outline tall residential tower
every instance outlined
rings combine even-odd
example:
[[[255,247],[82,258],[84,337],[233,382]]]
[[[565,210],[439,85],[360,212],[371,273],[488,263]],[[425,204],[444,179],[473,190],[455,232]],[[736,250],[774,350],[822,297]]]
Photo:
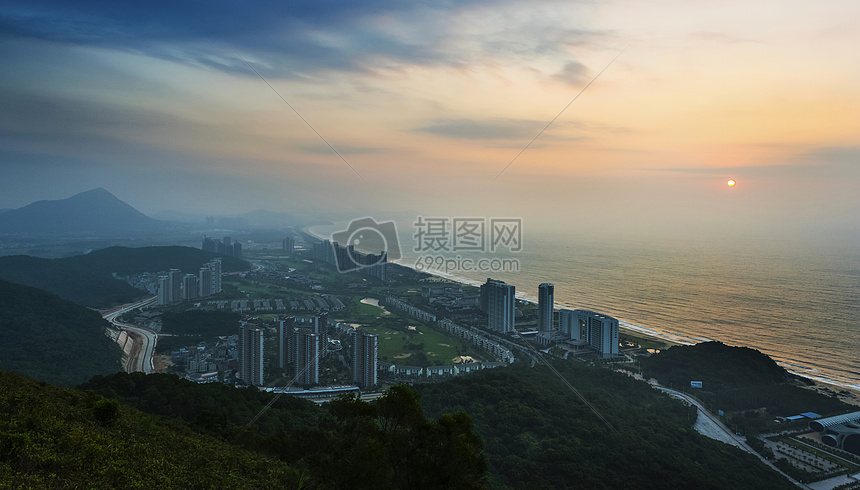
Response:
[[[538,320],[538,330],[541,332],[550,332],[553,328],[554,289],[554,285],[550,283],[541,283],[539,287]]]
[[[507,333],[515,329],[515,287],[498,280],[488,278],[486,283],[481,286],[481,290],[482,304],[486,304],[486,312],[488,316],[488,329],[494,331],[502,333]]]

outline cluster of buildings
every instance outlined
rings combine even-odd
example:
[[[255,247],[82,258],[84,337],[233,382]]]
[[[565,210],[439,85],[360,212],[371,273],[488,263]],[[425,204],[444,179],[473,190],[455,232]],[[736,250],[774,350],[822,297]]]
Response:
[[[609,316],[588,310],[578,309],[574,310],[562,309],[558,311],[558,327],[556,328],[554,304],[554,284],[544,283],[539,285],[538,298],[538,314],[536,338],[537,342],[544,346],[561,344],[574,352],[582,350],[590,350],[605,358],[619,356],[619,325],[618,320]],[[487,329],[503,334],[515,333],[515,287],[498,280],[488,278],[486,283],[480,287],[480,309],[487,314],[488,320]]]
[[[233,242],[231,236],[226,236],[221,239],[213,239],[207,236],[204,236],[202,244],[202,250],[221,254],[234,257],[241,258],[242,254],[242,247],[240,242]]]
[[[293,378],[295,385],[307,387],[318,385],[320,381],[320,360],[340,345],[338,341],[329,339],[327,314],[324,312],[312,315],[294,316],[277,320],[277,366],[281,372],[289,372]],[[260,386],[264,385],[264,356],[263,352],[264,330],[253,323],[243,321],[240,326],[238,349],[238,377],[249,385]],[[377,385],[378,342],[377,336],[366,331],[339,324],[340,328],[349,330],[352,347],[352,381],[360,388],[370,388]]]
[[[438,323],[438,327],[450,334],[467,340],[478,347],[483,349],[493,354],[500,359],[503,364],[509,364],[515,362],[515,357],[512,351],[497,341],[489,337],[482,331],[475,327],[462,327],[447,319],[443,319]]]
[[[213,300],[206,303],[220,310],[230,309],[228,310],[239,313],[282,311],[316,311],[320,310],[327,311],[338,311],[344,309],[345,305],[339,298],[332,296],[325,297],[321,296],[313,296],[311,297],[285,300],[280,298],[270,299],[232,300]]]
[[[386,304],[400,310],[405,312],[421,321],[425,322],[436,323],[436,315],[425,311],[393,296],[386,296]]]
[[[157,305],[166,305],[187,300],[206,297],[222,292],[222,267],[220,258],[215,258],[200,268],[198,274],[184,274],[178,269],[172,269],[165,275],[159,275],[157,281]]]
[[[435,380],[463,375],[483,369],[488,369],[506,366],[509,363],[503,362],[470,362],[452,365],[432,366],[426,367],[403,365],[397,365],[381,361],[379,361],[379,371],[385,374],[396,381],[406,381]]]
[[[366,254],[356,250],[352,244],[345,247],[328,240],[324,240],[313,244],[312,251],[313,259],[327,263],[336,267],[342,272],[356,271],[385,281],[387,277],[387,252],[383,250],[378,254]]]
[[[480,302],[480,295],[465,293],[460,285],[440,285],[422,286],[421,296],[428,300],[429,303],[452,313],[459,312],[469,311],[479,306]]]

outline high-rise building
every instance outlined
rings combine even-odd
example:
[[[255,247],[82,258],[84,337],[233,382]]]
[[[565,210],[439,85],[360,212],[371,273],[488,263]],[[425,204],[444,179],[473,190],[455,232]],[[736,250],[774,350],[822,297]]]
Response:
[[[221,258],[214,258],[206,265],[210,268],[211,274],[211,279],[210,294],[214,295],[220,293],[222,290],[222,283],[221,279],[222,269],[222,265]]]
[[[559,331],[566,337],[572,340],[579,341],[587,339],[587,332],[584,323],[580,322],[577,310],[561,309],[559,312]]]
[[[287,237],[283,239],[282,244],[282,250],[286,253],[290,254],[294,251],[295,243],[295,239],[292,237]]]
[[[232,240],[231,236],[224,236],[222,240],[223,244],[228,247],[232,245]]]
[[[204,266],[199,270],[198,279],[198,297],[204,298],[209,296],[213,293],[211,292],[212,282],[212,271],[208,266]]]
[[[239,242],[235,242],[232,247],[232,256],[239,258],[241,258],[242,254],[242,246]]]
[[[498,280],[488,278],[487,282],[482,287],[482,295],[486,295],[486,306],[488,318],[488,327],[490,330],[502,333],[507,333],[515,329],[515,287]]]
[[[239,374],[241,379],[250,385],[259,386],[263,386],[263,330],[258,328],[254,325],[246,322],[241,322],[239,330],[238,348],[239,352]]]
[[[204,251],[212,252],[216,252],[217,250],[216,246],[215,241],[208,237],[209,236],[204,236],[201,249]]]
[[[296,330],[293,324],[293,317],[278,320],[277,334],[278,338],[278,367],[283,370],[286,369],[287,365],[293,362],[296,354],[295,349],[294,335]]]
[[[183,276],[182,289],[182,299],[186,300],[198,298],[198,280],[196,275],[192,274],[186,274]]]
[[[170,303],[169,294],[169,280],[168,276],[159,276],[157,279],[158,288],[157,291],[157,305],[166,305]]]
[[[168,300],[171,302],[178,302],[182,300],[181,288],[182,286],[182,272],[178,269],[171,269],[168,273]]]
[[[541,332],[547,332],[552,330],[553,326],[554,291],[554,285],[550,283],[541,283],[539,287],[538,320],[538,330]]]
[[[315,385],[319,384],[320,336],[309,329],[303,328],[299,328],[294,334],[294,338],[296,350],[296,354],[294,362],[295,380],[298,385],[307,386]]]
[[[619,324],[617,319],[602,314],[587,310],[565,310],[560,311],[559,323],[561,331],[568,334],[571,339],[587,342],[590,347],[603,357],[611,357],[619,354]]]
[[[369,388],[377,385],[378,336],[360,329],[355,329],[352,333],[352,343],[353,347],[352,364],[352,369],[353,381],[361,388]]]

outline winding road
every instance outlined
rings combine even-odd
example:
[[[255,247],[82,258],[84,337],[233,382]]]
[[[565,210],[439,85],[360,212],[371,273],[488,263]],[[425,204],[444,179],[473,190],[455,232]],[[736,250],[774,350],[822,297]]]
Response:
[[[706,436],[735,446],[757,457],[764,463],[782,475],[797,486],[801,488],[810,488],[810,487],[794,479],[773,465],[771,461],[763,457],[755,451],[742,439],[730,430],[717,418],[707,411],[701,403],[688,395],[679,391],[661,386],[653,386],[654,388],[680,399],[696,407],[698,411],[698,416],[705,420],[697,420],[696,426],[704,425],[703,429],[707,432]]]
[[[158,334],[151,329],[119,321],[118,318],[129,311],[153,304],[158,300],[155,295],[139,301],[119,306],[102,312],[102,317],[113,324],[117,328],[126,331],[134,342],[134,346],[129,356],[125,367],[127,372],[143,372],[147,374],[153,372],[152,358]]]

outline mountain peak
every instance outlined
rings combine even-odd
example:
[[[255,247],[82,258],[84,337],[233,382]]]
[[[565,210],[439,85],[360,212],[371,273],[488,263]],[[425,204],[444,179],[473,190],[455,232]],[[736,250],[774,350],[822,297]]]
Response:
[[[24,234],[47,235],[70,234],[88,234],[107,235],[151,231],[167,223],[148,217],[103,188],[99,187],[61,200],[46,200],[35,202],[29,205],[0,214],[0,234]]]

